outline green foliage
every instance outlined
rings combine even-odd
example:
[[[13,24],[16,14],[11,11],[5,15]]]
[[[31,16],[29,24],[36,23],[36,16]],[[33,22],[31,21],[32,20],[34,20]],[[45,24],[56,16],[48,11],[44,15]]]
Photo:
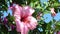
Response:
[[[8,13],[7,20],[8,18],[8,23],[12,23],[13,24],[12,22],[14,21],[14,16],[12,16],[9,14]]]

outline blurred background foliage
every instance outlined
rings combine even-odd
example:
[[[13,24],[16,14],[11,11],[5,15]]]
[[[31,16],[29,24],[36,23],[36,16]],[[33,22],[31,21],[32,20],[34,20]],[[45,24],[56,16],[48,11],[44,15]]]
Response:
[[[37,28],[32,31],[30,29],[29,34],[54,34],[54,33],[58,34],[56,33],[60,31],[60,21],[55,21],[54,19],[48,23],[45,23],[44,20],[43,15],[48,13],[52,13],[50,12],[50,8],[54,8],[56,13],[60,12],[60,0],[46,0],[46,2],[40,2],[45,0],[0,0],[0,34],[18,34],[16,30],[14,19],[14,15],[13,17],[9,12],[8,15],[5,17],[4,16],[4,12],[8,13],[6,12],[8,12],[8,8],[11,6],[12,6],[13,3],[19,4],[21,6],[27,6],[25,5],[31,6],[34,10],[35,8],[35,11],[33,15],[37,20],[38,21],[38,25]],[[4,24],[6,23],[3,23],[7,21],[4,21],[4,18],[7,18],[8,22],[7,20],[8,23]],[[15,26],[14,27],[14,29],[12,31],[11,25]],[[60,15],[60,14],[59,13],[59,15]]]

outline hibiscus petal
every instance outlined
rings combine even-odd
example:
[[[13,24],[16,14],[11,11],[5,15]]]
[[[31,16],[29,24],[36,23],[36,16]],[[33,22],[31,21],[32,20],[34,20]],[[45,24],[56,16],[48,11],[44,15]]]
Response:
[[[14,17],[15,15],[20,16],[21,16],[22,7],[18,5],[14,5],[16,6],[12,6],[12,8],[11,8],[13,12]]]
[[[33,17],[31,16],[29,16],[25,19],[28,21],[27,24],[28,28],[32,30],[35,28],[36,28],[37,24],[38,26],[37,20]]]
[[[25,34],[28,34],[29,29],[28,28],[26,24],[25,25],[25,30],[24,28],[25,32],[24,30]]]
[[[21,34],[24,34],[24,23],[22,23],[24,22],[20,23]]]
[[[29,29],[28,28],[24,22],[21,22],[19,26],[20,26],[20,30],[21,34],[28,34]]]
[[[23,17],[27,16],[31,16],[34,12],[34,9],[30,8],[32,7],[26,6],[24,8],[23,6],[23,11],[22,11],[24,16]]]
[[[21,32],[20,27],[20,23],[18,22],[16,22],[16,28],[17,32]]]
[[[20,22],[21,16],[22,7],[18,5],[14,6],[13,5],[11,9],[13,10],[13,15],[15,18],[16,26],[17,28],[16,27],[17,32],[18,32],[22,31],[20,29],[21,20]]]
[[[34,12],[34,9],[33,9],[29,6],[25,6],[24,9],[29,11],[29,13],[31,16]]]

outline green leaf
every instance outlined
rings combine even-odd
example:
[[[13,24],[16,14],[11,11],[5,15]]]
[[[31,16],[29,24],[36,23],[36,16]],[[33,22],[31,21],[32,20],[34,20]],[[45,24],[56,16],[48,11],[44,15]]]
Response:
[[[34,3],[32,1],[30,4],[31,7],[34,7]]]

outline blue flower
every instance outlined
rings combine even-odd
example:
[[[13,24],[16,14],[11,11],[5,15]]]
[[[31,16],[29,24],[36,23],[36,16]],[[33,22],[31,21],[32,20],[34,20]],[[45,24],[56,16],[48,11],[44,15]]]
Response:
[[[38,28],[39,31],[42,32],[43,32],[43,29],[42,28]]]
[[[58,21],[60,20],[60,11],[59,14],[58,12],[54,18],[57,22]]]
[[[43,15],[44,21],[45,23],[49,23],[52,19],[52,18],[51,14],[47,13],[49,14],[45,14]]]
[[[3,13],[4,14],[3,17],[9,16],[8,15],[8,14],[5,10]]]
[[[12,10],[10,9],[8,9],[7,13],[9,14],[9,12],[11,16],[12,14]]]

